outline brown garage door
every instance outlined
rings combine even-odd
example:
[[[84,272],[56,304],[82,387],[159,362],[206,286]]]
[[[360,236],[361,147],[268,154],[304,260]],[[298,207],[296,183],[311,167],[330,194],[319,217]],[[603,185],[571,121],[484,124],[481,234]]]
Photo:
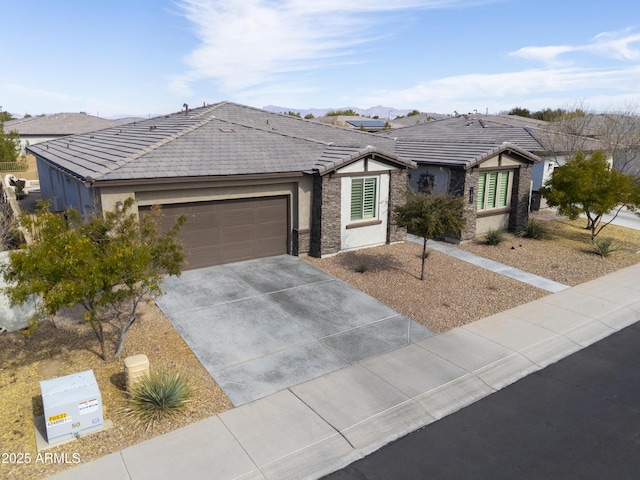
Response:
[[[200,202],[162,205],[163,214],[161,224],[163,230],[168,230],[180,215],[187,215],[187,223],[181,228],[180,237],[185,247],[185,269],[190,269],[288,253],[288,202],[286,196],[249,199],[240,199],[206,202]],[[149,211],[150,207],[139,207],[140,212]]]

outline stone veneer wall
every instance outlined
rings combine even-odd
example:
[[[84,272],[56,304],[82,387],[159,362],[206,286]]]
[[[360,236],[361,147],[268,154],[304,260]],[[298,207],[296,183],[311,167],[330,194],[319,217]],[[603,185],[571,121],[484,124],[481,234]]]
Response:
[[[452,194],[459,194],[463,196],[464,202],[464,207],[466,222],[464,229],[458,234],[456,238],[461,241],[472,240],[476,235],[476,202],[478,183],[478,170],[473,168],[468,170],[458,169],[451,169],[450,174],[450,185],[449,192]],[[469,204],[469,199],[471,188],[473,188],[473,201]]]
[[[527,165],[522,165],[518,170],[516,168],[512,185],[511,207],[511,212],[509,218],[509,230],[513,231],[517,231],[523,228],[526,224],[528,220],[531,178],[531,166]]]
[[[314,178],[314,182],[312,204],[312,218],[310,246],[309,255],[316,257],[339,252],[341,245],[341,183],[340,178],[329,174],[322,177],[318,175]]]
[[[387,224],[387,242],[390,243],[402,241],[406,239],[406,229],[397,227],[393,223],[393,211],[396,206],[402,205],[406,202],[406,198],[408,186],[408,171],[406,169],[391,171],[390,176],[388,211],[389,218]]]
[[[291,254],[295,256],[299,256],[301,254],[305,254],[309,253],[311,246],[311,230],[307,229],[303,230],[293,229],[292,234],[292,245]]]

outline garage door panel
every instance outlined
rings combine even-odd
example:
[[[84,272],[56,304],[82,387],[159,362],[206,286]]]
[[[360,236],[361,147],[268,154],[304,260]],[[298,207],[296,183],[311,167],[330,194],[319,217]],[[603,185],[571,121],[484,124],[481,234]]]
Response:
[[[221,260],[219,255],[210,251],[210,249],[203,251],[192,251],[189,255],[185,256],[185,264],[184,269],[187,270],[195,268],[201,268],[201,267],[209,264],[209,262],[215,262],[215,264],[219,264],[223,263]]]
[[[180,231],[179,237],[185,247],[186,269],[194,268],[288,253],[288,207],[287,196],[249,199],[239,199],[181,204],[162,205],[161,227],[164,232],[174,225],[180,215],[187,215],[187,222]],[[140,207],[140,212],[148,211],[151,207]]]
[[[281,225],[273,223],[272,224],[260,225],[260,238],[270,238],[274,237],[281,238]]]
[[[242,225],[240,226],[226,227],[222,229],[222,243],[226,245],[232,243],[248,241],[249,242],[253,242],[253,238],[254,226],[250,225]]]
[[[221,224],[227,227],[239,226],[252,225],[254,221],[254,212],[250,210],[237,210],[233,212],[225,212],[221,217]]]

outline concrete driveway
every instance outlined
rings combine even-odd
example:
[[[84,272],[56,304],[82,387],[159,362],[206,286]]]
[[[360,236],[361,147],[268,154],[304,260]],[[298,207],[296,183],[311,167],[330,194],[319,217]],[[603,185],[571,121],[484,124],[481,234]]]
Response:
[[[180,277],[169,277],[162,286],[166,294],[156,302],[202,363],[236,406],[246,403],[380,354],[432,336],[433,332],[351,286],[295,257],[284,255],[274,257],[187,271]]]

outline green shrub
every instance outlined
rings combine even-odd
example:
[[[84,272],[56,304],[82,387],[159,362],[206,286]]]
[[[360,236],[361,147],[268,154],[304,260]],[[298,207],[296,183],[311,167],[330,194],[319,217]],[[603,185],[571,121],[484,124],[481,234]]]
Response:
[[[525,226],[523,228],[518,234],[518,236],[537,240],[541,240],[547,238],[549,233],[547,226],[542,222],[538,221],[534,219],[529,219]]]
[[[128,414],[149,428],[164,418],[172,416],[181,410],[189,401],[193,393],[193,388],[186,376],[179,372],[162,369],[152,370],[148,375],[132,386],[130,393]]]
[[[614,239],[609,237],[600,238],[596,237],[593,242],[593,247],[595,252],[602,257],[607,257],[611,254],[621,249],[620,245],[616,243]]]
[[[360,273],[364,273],[369,270],[369,268],[366,264],[362,263],[363,264],[359,264],[355,269],[356,272]]]
[[[504,239],[504,230],[500,229],[489,229],[485,234],[485,243],[488,245],[497,245],[501,243]]]

